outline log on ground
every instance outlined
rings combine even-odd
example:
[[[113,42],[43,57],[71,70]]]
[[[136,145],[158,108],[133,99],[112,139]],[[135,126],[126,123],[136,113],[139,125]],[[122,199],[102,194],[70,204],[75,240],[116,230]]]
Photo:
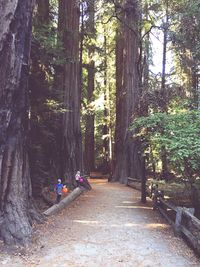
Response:
[[[45,211],[43,214],[47,216],[53,215],[57,213],[63,209],[68,205],[80,195],[81,195],[84,190],[78,187],[72,191],[68,196],[61,201],[60,202],[60,203],[54,205]]]

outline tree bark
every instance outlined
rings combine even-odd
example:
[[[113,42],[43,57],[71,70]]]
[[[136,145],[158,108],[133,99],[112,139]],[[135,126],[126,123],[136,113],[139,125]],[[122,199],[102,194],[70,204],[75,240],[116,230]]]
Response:
[[[66,62],[63,69],[60,82],[64,97],[63,98],[64,106],[66,110],[63,116],[62,125],[62,148],[61,155],[62,171],[63,175],[69,184],[73,183],[75,172],[83,169],[82,142],[81,130],[80,125],[80,105],[81,95],[79,83],[80,81],[79,76],[80,72],[79,65],[79,16],[80,14],[79,5],[76,1],[68,0],[59,0],[59,33],[65,49]]]
[[[49,4],[49,0],[36,0],[36,2],[38,6],[38,19],[41,24],[48,24],[49,22],[49,13],[50,9]]]
[[[110,160],[109,151],[110,153],[109,146],[109,124],[108,126],[109,118],[109,104],[108,106],[109,101],[108,84],[108,76],[107,71],[108,65],[107,60],[108,62],[107,53],[107,40],[106,31],[104,28],[104,115],[103,134],[103,172],[105,173],[109,173]]]
[[[55,164],[53,164],[58,157],[56,152],[58,151],[53,148],[57,146],[53,142],[46,144],[43,139],[47,140],[49,139],[45,138],[42,129],[46,127],[44,120],[45,114],[41,111],[41,107],[46,100],[49,85],[47,81],[47,75],[48,67],[46,63],[43,58],[44,58],[45,49],[43,49],[43,53],[41,57],[41,43],[33,37],[32,40],[30,58],[31,56],[31,63],[29,79],[30,103],[30,124],[29,147],[30,172],[32,185],[33,197],[36,198],[41,196],[42,191],[45,181],[50,177],[57,177],[57,173],[59,169],[57,165],[55,169]],[[34,13],[33,24],[34,32],[40,32],[42,29],[45,35],[45,31],[49,25],[50,21],[49,14],[50,5],[49,7],[49,0],[36,0],[36,8]],[[55,122],[55,118],[51,118]],[[47,57],[47,52],[45,56]]]
[[[90,43],[88,47],[88,57],[89,61],[87,67],[88,74],[87,95],[87,102],[89,107],[89,111],[87,115],[86,116],[86,120],[85,141],[84,162],[84,165],[87,172],[94,171],[95,167],[95,148],[94,127],[94,121],[95,117],[93,107],[91,104],[94,100],[95,75],[95,63],[93,59],[95,50],[94,47],[94,41],[93,41],[95,37],[95,23],[94,19],[95,15],[95,7],[94,2],[92,3],[88,3],[88,27],[86,28],[88,36],[90,36]]]
[[[94,121],[95,117],[94,112],[93,110],[90,110],[88,114],[86,116],[86,121],[85,140],[85,151],[84,156],[85,168],[87,172],[94,171],[95,167],[95,148],[94,129]],[[90,62],[87,69],[88,71],[88,80],[87,97],[88,103],[90,107],[91,102],[94,101],[94,94],[93,96],[94,88],[95,66],[94,61]]]
[[[28,123],[29,101],[29,96],[27,83],[28,79],[28,72],[31,32],[31,25],[33,2],[32,0],[20,0],[11,1],[3,0],[0,4],[0,96],[0,119],[1,123],[0,136],[0,211],[1,223],[0,232],[1,236],[7,244],[20,244],[24,245],[30,241],[32,231],[31,226],[33,217],[38,214],[34,210],[31,196],[31,186],[29,170],[29,165],[27,153],[27,139]]]
[[[163,39],[163,50],[162,69],[161,90],[162,101],[161,104],[161,111],[163,112],[167,112],[168,107],[167,109],[166,84],[166,69],[167,51],[167,39],[168,35],[169,19],[168,0],[166,2],[166,18],[164,26]],[[168,165],[167,154],[165,146],[162,146],[161,148],[161,152],[162,170],[162,174],[161,174],[164,179],[167,179],[168,173]]]
[[[116,75],[117,79],[116,84],[116,96],[117,100],[116,107],[116,124],[115,147],[115,153],[116,161],[114,174],[112,180],[119,181],[126,184],[127,177],[131,177],[141,179],[143,174],[141,166],[140,144],[139,140],[133,141],[132,134],[129,130],[129,126],[138,112],[138,104],[140,95],[138,66],[138,48],[139,44],[138,40],[139,36],[138,31],[138,19],[139,21],[138,5],[137,1],[133,0],[129,1],[123,1],[123,5],[121,21],[122,21],[118,30],[116,52]]]

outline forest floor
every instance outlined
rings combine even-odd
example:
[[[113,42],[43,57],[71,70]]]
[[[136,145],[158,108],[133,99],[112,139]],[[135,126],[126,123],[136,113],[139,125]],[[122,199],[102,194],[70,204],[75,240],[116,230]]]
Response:
[[[83,194],[75,201],[63,211],[57,215],[49,217],[47,222],[43,225],[35,226],[34,232],[34,242],[33,246],[25,250],[15,251],[9,251],[2,245],[0,248],[0,266],[13,267],[72,267],[152,267],[160,266],[167,267],[181,267],[200,266],[200,260],[195,256],[193,252],[181,238],[175,237],[171,228],[157,212],[152,210],[150,202],[145,205],[140,204],[140,193],[132,188],[116,183],[107,183],[106,180],[101,179],[92,181],[93,190]]]

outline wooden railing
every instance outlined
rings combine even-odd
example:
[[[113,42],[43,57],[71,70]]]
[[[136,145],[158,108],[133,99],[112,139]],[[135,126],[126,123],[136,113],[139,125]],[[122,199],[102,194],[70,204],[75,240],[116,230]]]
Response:
[[[130,186],[136,189],[140,190],[141,188],[141,181],[137,179],[129,177],[127,177],[126,181],[127,179],[127,186]]]
[[[147,195],[152,198],[153,208],[154,210],[157,209],[172,227],[176,236],[182,236],[187,239],[187,240],[199,255],[200,255],[200,220],[194,216],[194,209],[192,208],[180,207],[176,206],[171,203],[167,202],[164,198],[164,193],[163,191],[159,191],[157,187],[153,187],[155,188],[147,188]],[[134,188],[133,183],[137,182],[137,184],[141,182],[140,181],[136,179],[127,177],[127,185],[133,186]]]

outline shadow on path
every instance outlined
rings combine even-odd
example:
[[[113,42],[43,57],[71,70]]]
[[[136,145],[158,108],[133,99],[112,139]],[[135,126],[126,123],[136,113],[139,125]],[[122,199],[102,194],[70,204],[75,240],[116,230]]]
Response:
[[[108,183],[102,180],[91,180],[93,190],[85,193],[78,199],[62,212],[58,215],[50,217],[45,225],[39,227],[36,232],[38,239],[38,247],[29,258],[26,262],[26,265],[19,265],[17,266],[64,267],[91,267],[152,267],[158,266],[169,267],[181,267],[200,266],[200,263],[182,239],[174,237],[172,230],[165,222],[156,211],[152,211],[150,204],[144,205],[140,204],[140,196],[139,192],[118,183]]]

